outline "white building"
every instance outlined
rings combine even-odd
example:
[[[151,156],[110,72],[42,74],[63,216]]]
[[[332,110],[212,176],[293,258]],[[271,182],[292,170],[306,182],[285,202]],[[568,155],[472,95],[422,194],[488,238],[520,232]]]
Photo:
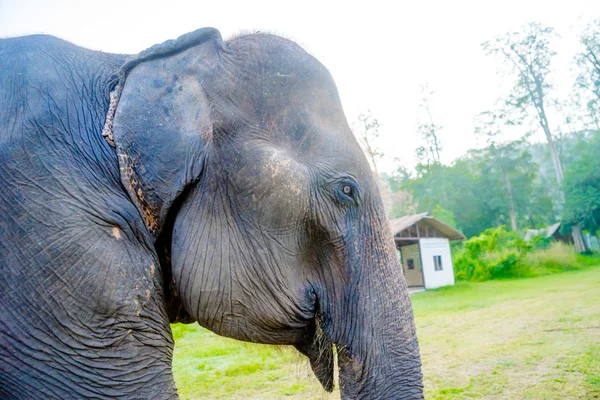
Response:
[[[399,250],[403,271],[409,287],[430,289],[454,284],[454,276],[450,245],[450,240],[465,240],[465,236],[454,228],[435,218],[429,212],[391,220],[390,224],[397,248]]]

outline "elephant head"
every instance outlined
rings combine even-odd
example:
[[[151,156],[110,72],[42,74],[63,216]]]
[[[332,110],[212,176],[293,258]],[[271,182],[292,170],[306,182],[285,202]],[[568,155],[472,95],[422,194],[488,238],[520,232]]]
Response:
[[[167,247],[164,269],[170,270],[171,296],[180,300],[183,312],[170,317],[193,320],[221,335],[257,343],[292,345],[309,358],[313,370],[326,390],[333,388],[333,351],[338,352],[342,398],[423,398],[419,351],[411,306],[376,183],[367,162],[346,121],[333,79],[323,65],[293,42],[270,34],[243,35],[224,42],[215,29],[203,29],[145,52],[122,73],[113,128],[122,181],[157,242]]]

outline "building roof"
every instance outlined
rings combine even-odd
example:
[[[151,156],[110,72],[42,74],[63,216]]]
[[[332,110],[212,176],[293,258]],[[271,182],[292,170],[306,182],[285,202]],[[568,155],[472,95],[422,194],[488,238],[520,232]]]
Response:
[[[540,236],[544,236],[545,238],[549,238],[555,235],[559,230],[561,226],[561,222],[558,222],[548,227],[540,229],[539,230],[533,229],[528,229],[525,234],[524,239],[528,241],[533,239],[535,237]]]
[[[395,237],[408,228],[422,221],[437,230],[450,240],[465,240],[466,238],[460,231],[433,217],[429,212],[418,214],[410,215],[390,220],[390,225],[392,232]]]

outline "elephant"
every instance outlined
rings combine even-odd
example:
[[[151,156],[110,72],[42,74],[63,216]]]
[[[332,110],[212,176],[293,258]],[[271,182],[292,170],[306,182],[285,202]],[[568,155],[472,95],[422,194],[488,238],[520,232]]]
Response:
[[[203,28],[129,56],[88,50],[47,34],[0,39],[0,397],[4,399],[129,398],[178,398],[172,371],[173,347],[171,323],[196,323],[220,335],[248,342],[293,346],[308,358],[311,368],[325,390],[333,390],[334,358],[337,354],[340,392],[343,399],[423,399],[421,363],[413,312],[376,180],[347,122],[332,75],[319,61],[291,40],[267,33],[246,33],[224,40],[216,28]]]

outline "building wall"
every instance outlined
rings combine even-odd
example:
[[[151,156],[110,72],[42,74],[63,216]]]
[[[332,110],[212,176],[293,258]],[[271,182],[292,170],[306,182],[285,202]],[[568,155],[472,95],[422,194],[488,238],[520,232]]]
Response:
[[[402,266],[405,278],[408,286],[423,286],[423,280],[422,269],[419,251],[419,247],[418,243],[413,245],[408,245],[400,247],[402,261]],[[408,260],[412,258],[414,265],[414,269],[408,269]]]
[[[419,242],[424,279],[425,279],[425,288],[430,289],[450,285],[454,285],[454,277],[452,260],[451,256],[449,240],[445,238],[422,238]],[[435,268],[434,256],[441,256],[441,262],[442,270],[436,271]]]

